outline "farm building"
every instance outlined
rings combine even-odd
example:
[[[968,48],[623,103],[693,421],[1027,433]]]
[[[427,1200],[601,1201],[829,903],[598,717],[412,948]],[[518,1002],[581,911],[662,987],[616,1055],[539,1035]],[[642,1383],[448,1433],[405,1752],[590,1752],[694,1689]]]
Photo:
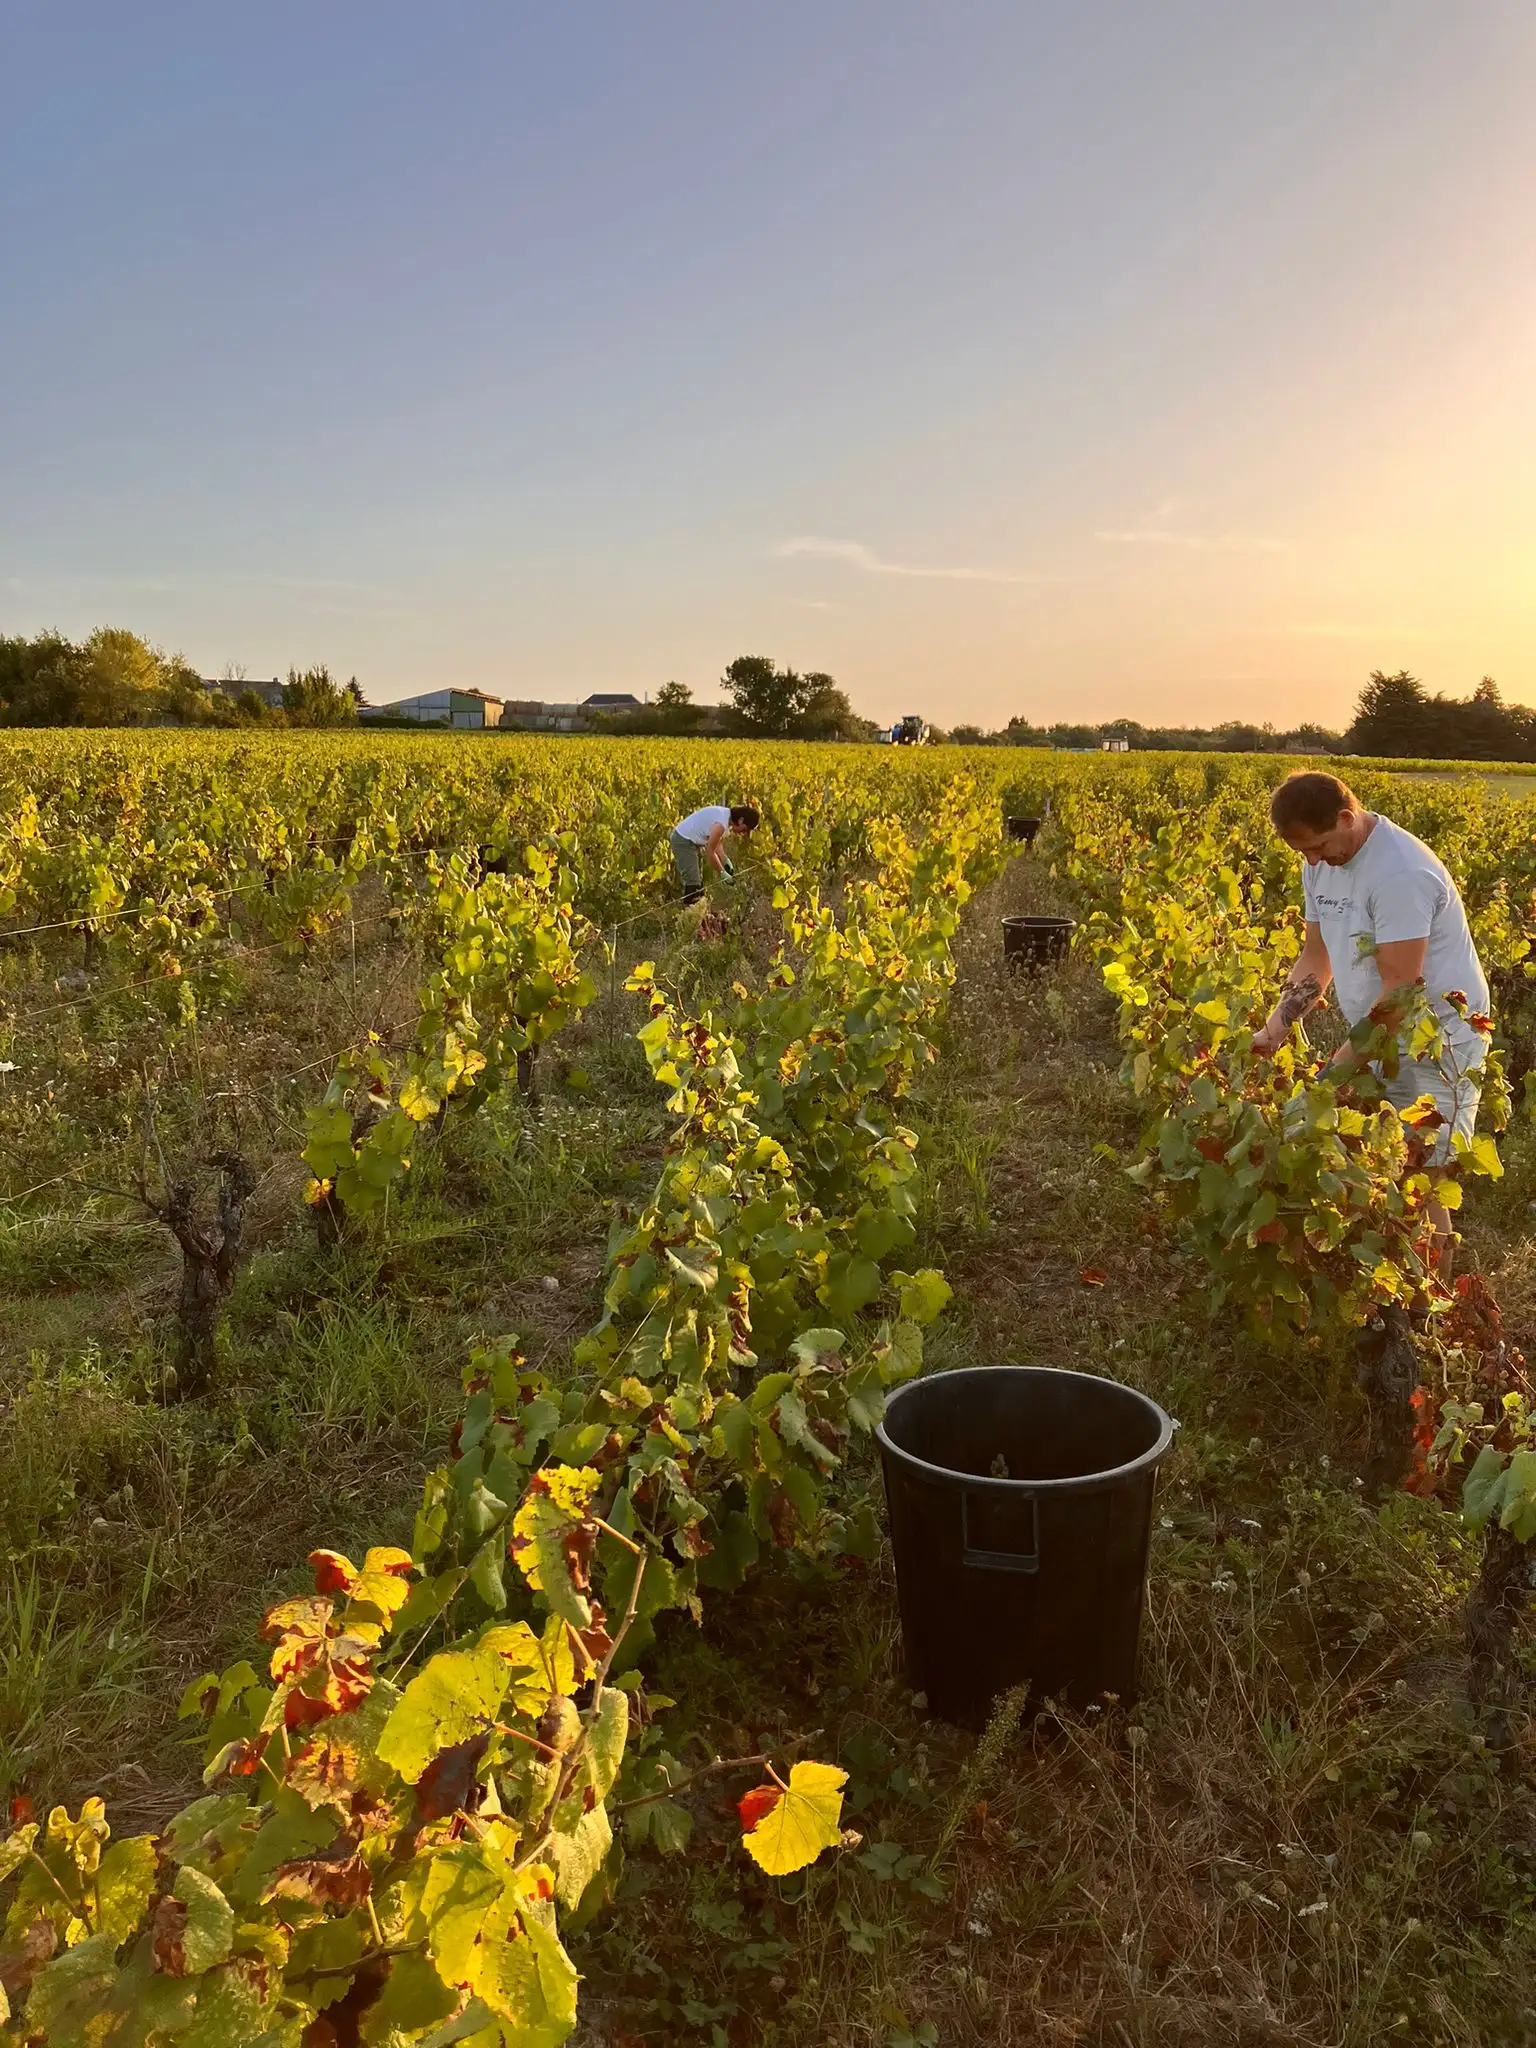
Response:
[[[503,720],[503,700],[472,689],[443,689],[380,706],[384,713],[417,722],[466,729],[478,729],[498,726]]]
[[[281,708],[283,684],[275,677],[270,679],[236,678],[202,679],[205,687],[211,692],[216,692],[235,700],[247,694],[252,695],[269,708]]]

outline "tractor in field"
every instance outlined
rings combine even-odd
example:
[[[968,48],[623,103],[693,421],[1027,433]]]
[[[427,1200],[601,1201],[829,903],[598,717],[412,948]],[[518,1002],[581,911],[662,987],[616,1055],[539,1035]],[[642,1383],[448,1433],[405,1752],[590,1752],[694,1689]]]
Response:
[[[926,721],[918,715],[905,715],[891,729],[889,737],[892,745],[923,745],[929,743],[930,729]]]

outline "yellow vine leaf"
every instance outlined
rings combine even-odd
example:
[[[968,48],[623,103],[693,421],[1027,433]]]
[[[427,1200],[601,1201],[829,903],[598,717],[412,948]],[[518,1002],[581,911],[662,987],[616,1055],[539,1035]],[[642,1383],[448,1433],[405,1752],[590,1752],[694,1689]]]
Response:
[[[744,1848],[761,1869],[773,1877],[791,1874],[814,1862],[823,1850],[837,1845],[841,1837],[842,1789],[848,1774],[837,1767],[806,1760],[793,1765],[786,1789],[770,1811],[743,1838]]]

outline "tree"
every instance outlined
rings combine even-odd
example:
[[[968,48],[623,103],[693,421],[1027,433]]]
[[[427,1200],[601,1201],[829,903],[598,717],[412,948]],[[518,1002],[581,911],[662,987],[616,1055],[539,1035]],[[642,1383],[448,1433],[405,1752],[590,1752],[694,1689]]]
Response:
[[[722,686],[731,699],[739,727],[749,735],[827,739],[864,739],[877,737],[878,727],[854,712],[845,693],[825,671],[800,674],[789,668],[781,669],[768,657],[743,656],[732,662],[722,679]]]
[[[803,677],[800,705],[794,729],[798,735],[809,739],[832,740],[873,739],[878,731],[873,722],[862,719],[853,711],[846,694],[829,674],[814,672]]]
[[[692,706],[693,701],[691,689],[686,684],[670,679],[658,689],[655,699],[656,708],[667,711],[682,711]]]
[[[1422,684],[1405,670],[1390,675],[1374,670],[1357,702],[1355,718],[1345,739],[1348,751],[1368,755],[1414,757],[1425,754],[1431,742],[1429,702]]]
[[[210,688],[182,657],[176,655],[164,663],[163,707],[172,719],[182,724],[229,726],[236,722],[235,705],[226,694]]]
[[[145,724],[163,707],[169,662],[135,633],[123,628],[99,628],[87,639],[73,723],[96,726]]]
[[[340,685],[332,677],[327,666],[320,664],[301,672],[291,668],[282,690],[283,706],[290,724],[309,727],[330,727],[355,722],[361,697],[355,678],[347,685]]]
[[[744,729],[750,734],[788,736],[793,732],[803,705],[804,680],[791,669],[780,670],[771,658],[745,655],[731,662],[721,682]]]
[[[64,724],[77,696],[81,650],[56,632],[44,632],[30,639],[24,636],[0,637],[0,697],[6,723],[14,725]]]

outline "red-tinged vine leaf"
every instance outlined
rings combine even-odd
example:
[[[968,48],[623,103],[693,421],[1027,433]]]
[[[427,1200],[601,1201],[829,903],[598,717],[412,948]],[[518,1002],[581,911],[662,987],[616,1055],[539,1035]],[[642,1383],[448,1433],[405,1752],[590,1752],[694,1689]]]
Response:
[[[1477,1012],[1470,1015],[1467,1020],[1473,1029],[1484,1035],[1491,1035],[1494,1029],[1493,1019],[1487,1013]]]
[[[1195,1149],[1211,1163],[1220,1163],[1225,1157],[1226,1146],[1221,1140],[1210,1137],[1203,1137],[1195,1139]]]
[[[345,1555],[328,1549],[317,1549],[310,1553],[307,1561],[313,1569],[317,1594],[339,1593],[349,1596],[358,1576],[357,1569]]]
[[[1288,1235],[1285,1223],[1280,1218],[1274,1218],[1259,1227],[1252,1233],[1255,1243],[1278,1245],[1285,1243]]]
[[[575,1632],[576,1638],[587,1658],[589,1667],[595,1667],[611,1654],[615,1646],[615,1640],[606,1629],[604,1611],[595,1600],[592,1604],[593,1622],[590,1627]]]
[[[1445,991],[1443,999],[1448,1005],[1460,1015],[1466,1016],[1469,1005],[1469,1000],[1465,992],[1458,989]]]
[[[318,1658],[334,1608],[331,1599],[319,1597],[286,1600],[270,1609],[264,1619],[261,1632],[264,1639],[276,1641],[270,1667],[272,1679],[280,1684],[302,1674]]]
[[[736,1805],[744,1833],[750,1833],[779,1802],[783,1795],[781,1786],[770,1784],[754,1788],[743,1795]]]
[[[18,1945],[3,1954],[3,1976],[0,1981],[6,1991],[14,1994],[26,1991],[37,1974],[57,1953],[60,1938],[58,1930],[49,1916],[41,1915],[29,1923],[22,1932]]]
[[[289,1690],[284,1702],[284,1725],[291,1732],[346,1712],[360,1704],[372,1687],[372,1675],[365,1665],[357,1661],[338,1659],[316,1667]]]
[[[780,1548],[793,1548],[798,1541],[799,1519],[793,1503],[783,1489],[774,1489],[766,1504],[766,1513],[773,1542]]]
[[[416,1816],[419,1823],[441,1819],[452,1813],[474,1811],[484,1793],[476,1775],[489,1743],[489,1732],[481,1732],[440,1752],[426,1768],[417,1783]]]
[[[1427,1129],[1432,1131],[1443,1126],[1446,1120],[1431,1095],[1426,1093],[1417,1098],[1413,1104],[1399,1111],[1401,1121],[1412,1130]]]
[[[36,1807],[30,1796],[24,1793],[18,1793],[11,1799],[9,1807],[10,1824],[13,1830],[18,1830],[36,1820]]]
[[[359,1751],[347,1743],[321,1737],[307,1742],[292,1758],[284,1774],[284,1783],[314,1808],[352,1798],[361,1788],[359,1769],[361,1758]]]
[[[206,1768],[204,1774],[204,1784],[212,1784],[219,1776],[244,1777],[253,1776],[259,1770],[270,1739],[269,1732],[261,1732],[254,1736],[229,1742],[218,1752]]]
[[[188,1911],[184,1902],[172,1896],[165,1896],[158,1901],[151,1917],[150,1928],[152,1961],[155,1972],[180,1978],[186,1974],[184,1940]]]
[[[1104,1270],[1094,1267],[1089,1267],[1081,1270],[1080,1281],[1085,1286],[1095,1288],[1103,1287],[1107,1284],[1108,1276]]]
[[[542,1592],[551,1609],[576,1629],[591,1625],[590,1565],[598,1531],[586,1510],[599,1483],[599,1474],[589,1468],[554,1466],[533,1473],[513,1522],[510,1552],[531,1588]]]
[[[1436,1491],[1436,1475],[1430,1465],[1430,1454],[1438,1433],[1433,1394],[1427,1386],[1419,1385],[1409,1398],[1414,1417],[1410,1470],[1404,1481],[1404,1490],[1419,1497],[1430,1498]]]
[[[347,1911],[367,1899],[372,1887],[372,1872],[351,1836],[343,1835],[325,1851],[279,1864],[263,1891],[262,1900],[293,1899],[316,1905],[336,1905]]]

